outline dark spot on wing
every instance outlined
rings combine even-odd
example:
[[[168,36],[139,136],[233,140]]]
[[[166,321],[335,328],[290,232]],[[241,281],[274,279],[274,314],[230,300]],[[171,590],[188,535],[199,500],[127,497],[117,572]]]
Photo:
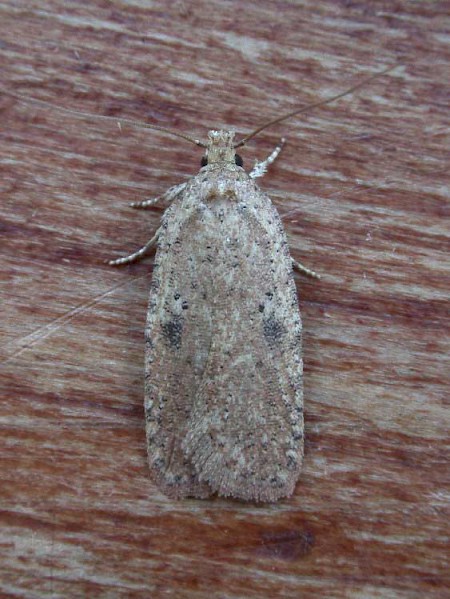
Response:
[[[269,346],[269,347],[273,348],[281,343],[287,331],[284,325],[272,315],[263,320],[263,330],[264,336]]]
[[[179,316],[174,316],[173,319],[161,324],[161,328],[165,339],[169,346],[178,350],[181,346],[182,336],[183,323],[183,319]]]

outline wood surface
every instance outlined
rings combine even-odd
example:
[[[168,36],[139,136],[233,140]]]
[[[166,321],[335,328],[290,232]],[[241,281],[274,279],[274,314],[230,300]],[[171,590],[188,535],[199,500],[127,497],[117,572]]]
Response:
[[[296,276],[304,326],[306,453],[303,473],[292,498],[273,505],[243,504],[226,499],[171,501],[155,487],[147,470],[143,412],[143,332],[152,261],[117,270],[103,262],[143,246],[157,226],[162,211],[134,212],[127,203],[159,194],[198,171],[202,150],[161,133],[70,116],[0,94],[1,290],[0,597],[293,598],[449,598],[449,491],[448,440],[449,309],[448,86],[448,3],[441,1],[154,1],[112,1],[12,0],[0,3],[0,88],[76,110],[152,122],[204,138],[209,128],[234,127],[240,134],[298,105],[332,95],[390,64],[404,65],[351,96],[265,131],[241,151],[247,167],[272,150],[282,135],[288,138],[283,154],[261,182],[283,216],[294,257],[323,274],[320,283]]]

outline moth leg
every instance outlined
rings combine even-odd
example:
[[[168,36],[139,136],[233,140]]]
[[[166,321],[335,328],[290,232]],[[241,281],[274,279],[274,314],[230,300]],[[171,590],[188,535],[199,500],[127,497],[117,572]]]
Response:
[[[249,177],[255,179],[263,176],[267,171],[268,166],[274,162],[280,153],[285,142],[285,138],[282,138],[279,145],[275,149],[265,160],[260,162],[256,161],[254,166],[252,170],[249,174]]]
[[[302,264],[292,259],[292,261],[293,267],[297,269],[300,273],[304,275],[312,278],[319,279],[321,278],[319,274],[318,274],[314,271],[306,267]]]
[[[156,245],[159,235],[160,229],[158,229],[154,236],[141,248],[135,252],[127,256],[118,259],[106,261],[110,266],[119,266],[132,263],[140,260],[147,255],[150,254]]]
[[[186,186],[186,183],[182,183],[171,187],[165,192],[161,195],[155,198],[145,200],[138,202],[134,202],[130,204],[131,207],[141,209],[145,209],[155,205],[160,202],[170,203],[172,201],[183,191]]]

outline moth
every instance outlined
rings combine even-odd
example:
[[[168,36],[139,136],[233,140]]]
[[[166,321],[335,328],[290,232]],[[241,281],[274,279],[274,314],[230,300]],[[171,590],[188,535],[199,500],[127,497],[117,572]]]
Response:
[[[300,469],[303,455],[303,407],[301,338],[302,328],[293,273],[293,265],[281,219],[268,196],[256,185],[255,180],[278,155],[281,146],[247,175],[235,150],[232,131],[210,131],[202,169],[186,183],[172,187],[162,197],[136,205],[147,207],[163,201],[171,202],[162,218],[161,226],[148,244],[131,256],[110,262],[115,266],[139,259],[157,245],[145,335],[145,407],[147,440],[150,468],[161,489],[171,497],[207,497],[213,494],[255,501],[273,501],[292,494]],[[316,276],[313,272],[298,264],[302,272]]]
[[[167,205],[160,226],[147,244],[129,256],[108,262],[115,266],[128,264],[144,257],[156,249],[145,335],[145,415],[149,465],[156,481],[163,492],[172,498],[226,496],[245,501],[272,502],[292,495],[301,470],[304,441],[301,335],[302,327],[292,267],[306,275],[317,277],[315,273],[291,258],[282,222],[268,196],[254,182],[278,156],[281,145],[247,174],[236,150],[265,128],[313,108],[333,101],[352,92],[396,67],[388,67],[339,94],[275,118],[235,143],[233,131],[210,131],[206,142],[151,124],[104,116],[94,117],[162,131],[191,142],[205,149],[200,171],[188,181],[174,186],[157,198],[131,204],[137,208],[148,208],[159,203]],[[6,91],[14,97],[79,116],[93,118],[89,115]]]

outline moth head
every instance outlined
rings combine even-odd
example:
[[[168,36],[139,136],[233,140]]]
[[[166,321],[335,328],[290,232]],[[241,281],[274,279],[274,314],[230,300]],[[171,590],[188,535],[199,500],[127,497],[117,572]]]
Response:
[[[213,131],[208,132],[208,141],[206,144],[206,154],[202,159],[202,166],[209,165],[215,163],[227,163],[236,164],[239,166],[243,166],[242,158],[235,153],[234,144],[234,131]]]

